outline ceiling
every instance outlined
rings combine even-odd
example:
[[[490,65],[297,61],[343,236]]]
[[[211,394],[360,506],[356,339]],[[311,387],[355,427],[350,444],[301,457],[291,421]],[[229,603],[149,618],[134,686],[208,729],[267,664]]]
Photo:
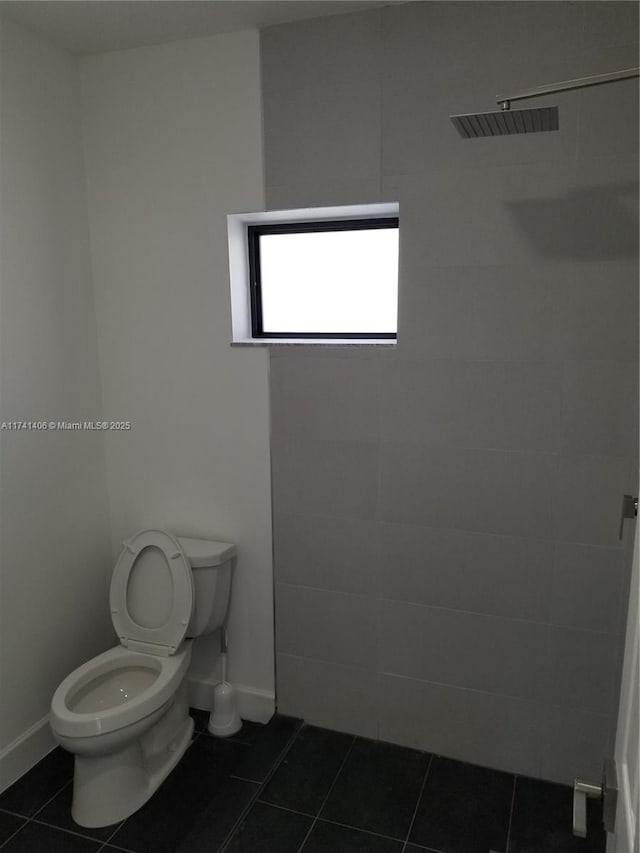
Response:
[[[130,48],[251,28],[258,28],[294,20],[339,14],[387,5],[400,0],[281,0],[161,0],[0,0],[0,14],[21,24],[58,46],[80,55]]]

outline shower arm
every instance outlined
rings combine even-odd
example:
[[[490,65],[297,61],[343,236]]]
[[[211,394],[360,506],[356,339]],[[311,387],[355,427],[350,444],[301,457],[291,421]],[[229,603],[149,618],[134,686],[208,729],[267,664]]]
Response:
[[[501,105],[502,110],[509,110],[512,101],[523,100],[553,93],[574,90],[613,82],[640,76],[640,68],[636,67],[618,71],[565,81],[554,84],[543,86],[521,91],[509,96],[496,96],[496,102]]]

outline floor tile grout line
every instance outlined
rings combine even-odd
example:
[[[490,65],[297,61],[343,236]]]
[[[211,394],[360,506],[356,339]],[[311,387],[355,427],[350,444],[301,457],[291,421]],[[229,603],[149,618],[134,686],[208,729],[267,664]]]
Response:
[[[316,817],[316,823],[318,821],[345,828],[368,835],[371,835],[393,841],[403,843],[403,839],[393,836],[386,835],[375,831],[335,821],[320,817]]]
[[[356,737],[354,734],[350,745],[336,773],[332,783],[318,811],[316,816],[313,820],[310,827],[296,853],[301,853],[321,814],[346,763],[352,751],[356,741]]]
[[[250,811],[257,803],[297,814],[311,820],[311,824],[296,853],[303,853],[318,822],[332,824],[356,832],[372,835],[397,843],[399,853],[406,853],[412,845],[410,839],[422,798],[431,776],[436,770],[433,765],[434,754],[427,754],[429,758],[407,834],[404,839],[371,831],[365,828],[335,821],[321,816],[331,797],[341,774],[350,757],[357,741],[362,739],[351,734],[351,743],[347,746],[345,754],[317,813],[307,813],[266,801],[262,796],[276,773],[287,760],[294,745],[307,725],[301,719],[292,730],[288,738],[269,766],[267,762],[267,771],[262,781],[236,777],[230,774],[225,778],[235,778],[245,783],[245,794],[249,794],[249,799],[231,829],[222,840],[222,846],[217,848],[218,853],[229,849],[235,835]],[[103,840],[83,834],[81,826],[78,831],[50,823],[40,817],[44,812],[48,805],[72,785],[73,780],[69,779],[29,816],[0,807],[0,814],[4,813],[20,820],[19,827],[0,843],[0,848],[6,848],[13,838],[32,822],[50,829],[84,839],[91,843],[95,853],[106,853],[111,846],[122,853],[136,853],[136,851],[118,844],[112,840],[127,820],[122,821],[115,825],[108,837]],[[524,782],[528,777],[512,773],[512,791],[505,843],[505,848],[498,847],[495,853],[508,853],[513,843],[512,832],[517,833],[517,826],[513,827],[517,789],[517,784],[522,777]],[[416,843],[416,850],[423,850],[427,853],[444,853],[441,850]],[[544,784],[567,788],[568,786],[541,780]],[[249,744],[238,744],[243,750]],[[469,762],[461,762],[471,766],[480,767]]]
[[[324,808],[325,807],[334,788],[341,773],[349,758],[357,740],[357,736],[353,735],[352,737],[352,741],[337,771],[333,781],[326,795],[318,812],[317,817],[320,817]]]
[[[258,782],[255,780],[240,780],[253,784],[257,784],[258,787],[224,839],[218,850],[221,853],[226,849],[234,834],[246,817],[248,813],[258,800],[261,794],[285,758],[298,736],[304,725],[304,721],[301,720],[295,731],[290,737],[262,782]]]
[[[122,828],[127,819],[126,817],[124,820],[120,821],[116,827],[105,841],[103,847],[109,844],[110,842],[121,828]],[[100,848],[101,851],[104,848]]]
[[[24,828],[30,821],[27,817],[22,824],[7,838],[0,845],[0,849],[4,847],[8,842]]]
[[[118,822],[114,829],[104,842],[97,852],[100,853],[108,846],[109,846],[119,830],[123,827],[127,820],[131,815]],[[204,730],[197,730],[194,728],[189,746],[190,749],[200,738],[204,734]],[[126,848],[118,848],[119,849],[126,850]],[[117,845],[114,845],[117,848]]]
[[[217,853],[224,853],[236,831],[242,823],[251,809],[255,804],[261,794],[275,774],[293,745],[304,725],[304,719],[300,721],[294,732],[290,737],[275,761],[262,783],[251,783],[258,784],[258,788],[238,817],[218,848]]]
[[[4,847],[12,838],[25,828],[27,824],[31,821],[31,818],[26,816],[11,812],[7,812],[13,816],[21,818],[24,822],[3,842],[0,845],[0,849]]]
[[[233,774],[229,774],[229,778],[235,779],[240,781],[249,782],[255,784],[261,785],[262,784],[260,780],[252,779],[248,777],[240,776]]]
[[[72,829],[64,828],[36,818],[33,818],[29,821],[39,825],[75,836],[89,840],[99,844],[105,844],[107,842]]]
[[[111,841],[119,830],[120,830],[126,821],[127,817],[119,822],[117,824],[111,833],[107,838],[102,844],[102,846],[98,849],[97,853],[101,853]]]
[[[31,818],[27,815],[7,809],[0,808],[0,813],[2,813],[21,818],[26,821]]]
[[[441,850],[438,848],[424,847],[420,845],[411,843],[420,853],[424,852],[425,853],[446,853],[446,851]],[[491,851],[488,852],[491,853]]]
[[[119,846],[115,844],[111,845],[111,849],[117,850],[121,853],[137,853],[129,848],[125,848]],[[104,850],[109,846],[109,841],[105,841],[102,846],[95,853],[100,853]]]
[[[403,845],[402,853],[406,853],[406,850],[417,813],[430,772],[434,758],[434,754],[431,754],[425,774],[417,799],[416,803]]]
[[[258,798],[256,802],[262,805],[266,805],[280,810],[289,812],[300,815],[305,817],[314,819],[315,815],[287,807]]]
[[[505,849],[505,853],[509,853],[509,851],[511,840],[511,833],[515,799],[518,776],[516,774],[514,778],[510,812]]]
[[[55,793],[40,806],[33,816],[27,816],[4,809],[0,810],[15,817],[22,819],[23,823],[1,844],[0,848],[4,847],[11,839],[26,827],[28,823],[33,822],[51,829],[85,839],[100,845],[96,849],[96,853],[101,853],[111,842],[118,831],[126,821],[120,821],[113,830],[106,840],[102,841],[93,837],[66,828],[60,827],[37,818],[46,806],[73,782],[73,777],[64,783]],[[284,759],[303,726],[304,722],[302,720],[277,757],[269,772],[261,784],[253,780],[244,780],[260,786],[224,841],[225,846],[241,821],[264,789]],[[136,853],[126,848],[118,847],[117,843],[114,847],[124,853]],[[201,733],[197,733],[196,737],[192,739],[190,746],[196,741]],[[247,742],[242,746],[251,746]]]
[[[28,817],[15,813],[15,816],[24,818],[25,821],[11,837],[26,826],[26,823],[33,822],[46,826],[52,829],[60,831],[92,841],[102,845],[97,849],[96,853],[101,853],[105,848],[109,846],[117,833],[122,827],[126,820],[119,821],[107,838],[103,841],[77,831],[57,826],[42,820],[37,817],[44,808],[67,787],[73,783],[73,776],[48,800],[44,803],[32,817]],[[207,733],[203,730],[194,730],[189,746],[194,746],[192,745]],[[236,741],[245,746],[250,746],[249,742],[241,741]],[[113,845],[118,849],[125,851],[128,849]],[[7,839],[0,847],[1,847],[10,839]],[[255,780],[244,780],[251,781],[255,784]],[[134,853],[134,851],[129,851],[129,853]]]
[[[32,816],[19,815],[18,813],[8,812],[8,813],[21,818],[25,821],[0,845],[0,849],[4,847],[12,838],[26,827],[28,823],[32,822],[34,818],[68,786],[73,781],[73,777],[70,778],[50,797],[40,806]],[[53,828],[60,829],[57,827],[51,827]],[[1,811],[8,811],[4,809]],[[64,832],[65,830],[59,830]]]
[[[73,783],[73,775],[61,787],[34,812],[34,814],[29,817],[29,820],[35,819],[59,794]]]
[[[39,808],[28,820],[28,822],[34,822],[48,827],[93,841],[100,844],[100,840],[77,831],[58,826],[38,818],[38,815],[64,790],[68,787],[73,784],[73,776],[62,787]],[[122,825],[124,821],[120,821],[107,840],[103,842],[101,847],[99,847],[97,853],[99,853],[103,848],[111,839]],[[27,824],[24,824],[22,828]]]
[[[341,827],[393,841],[404,843],[404,839],[388,835],[341,822],[319,817],[307,812],[304,812],[264,800],[259,799],[255,802],[261,803],[260,804],[295,814],[312,819],[316,822],[318,821]]]

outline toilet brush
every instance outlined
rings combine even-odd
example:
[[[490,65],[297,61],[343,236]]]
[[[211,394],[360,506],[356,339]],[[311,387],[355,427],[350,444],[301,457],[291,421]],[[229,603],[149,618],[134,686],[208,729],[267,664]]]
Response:
[[[230,737],[239,731],[243,724],[237,709],[237,698],[235,688],[226,681],[227,667],[227,637],[226,628],[222,627],[222,647],[221,651],[222,669],[222,679],[214,689],[213,709],[210,715],[208,726],[208,732],[218,737]]]

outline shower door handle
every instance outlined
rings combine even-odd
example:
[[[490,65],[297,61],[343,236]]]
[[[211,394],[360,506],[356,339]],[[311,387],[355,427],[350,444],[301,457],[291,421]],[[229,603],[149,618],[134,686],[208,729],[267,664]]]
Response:
[[[573,835],[578,837],[587,838],[587,807],[586,803],[587,797],[594,798],[600,798],[602,795],[602,787],[581,781],[576,779],[574,784],[573,807]]]
[[[619,532],[619,539],[623,539],[624,521],[627,519],[632,519],[637,517],[638,513],[638,498],[627,494],[625,494],[622,501],[620,527]]]

